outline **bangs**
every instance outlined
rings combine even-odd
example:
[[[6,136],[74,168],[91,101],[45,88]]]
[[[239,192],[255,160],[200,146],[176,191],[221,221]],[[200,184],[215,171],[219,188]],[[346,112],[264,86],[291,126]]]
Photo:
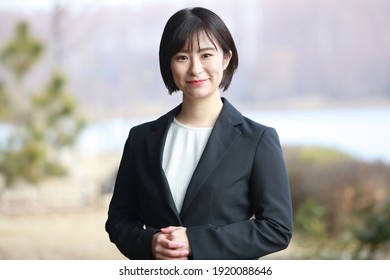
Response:
[[[198,47],[200,50],[200,43],[199,37],[201,33],[204,33],[212,44],[216,50],[218,50],[217,45],[214,41],[209,29],[200,22],[195,25],[193,21],[183,22],[183,25],[179,28],[177,30],[173,37],[171,50],[172,50],[171,56],[173,56],[185,48],[191,52],[194,50],[194,47]]]

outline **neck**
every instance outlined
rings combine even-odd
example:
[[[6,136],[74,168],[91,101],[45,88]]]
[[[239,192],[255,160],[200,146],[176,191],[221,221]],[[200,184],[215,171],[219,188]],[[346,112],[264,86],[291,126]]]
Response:
[[[189,100],[183,97],[182,109],[176,117],[178,121],[186,125],[194,127],[213,127],[223,107],[223,103],[219,95],[215,95],[217,96],[201,100]]]

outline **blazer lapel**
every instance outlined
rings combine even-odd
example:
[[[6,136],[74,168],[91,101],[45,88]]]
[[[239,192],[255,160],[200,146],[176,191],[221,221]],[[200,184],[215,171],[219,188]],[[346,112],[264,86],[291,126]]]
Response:
[[[219,117],[216,122],[208,142],[196,168],[189,184],[180,215],[182,218],[183,216],[190,205],[193,199],[201,188],[204,182],[220,162],[241,133],[235,126],[243,122],[242,116],[228,101],[223,98],[224,106]]]
[[[180,216],[179,215],[173,199],[167,179],[164,172],[162,168],[162,159],[166,136],[168,131],[169,126],[173,119],[176,114],[180,111],[181,104],[174,109],[169,112],[152,123],[152,131],[146,138],[146,146],[148,159],[152,166],[151,176],[155,176],[159,179],[157,181],[161,182],[161,188],[160,188],[163,197],[176,217],[179,223],[181,224]]]

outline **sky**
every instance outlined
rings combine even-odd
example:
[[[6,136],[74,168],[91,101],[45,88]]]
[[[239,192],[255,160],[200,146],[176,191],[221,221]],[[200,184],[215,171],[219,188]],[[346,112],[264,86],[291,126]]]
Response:
[[[8,0],[0,0],[0,7],[5,9],[14,10],[18,10],[41,9],[49,9],[56,3],[66,4],[68,3],[74,5],[78,5],[82,6],[94,3],[95,5],[102,4],[112,5],[120,3],[125,3],[129,5],[139,5],[146,0],[13,0],[12,1]],[[148,1],[159,1],[157,0],[147,0]]]
[[[19,10],[42,9],[50,9],[55,3],[64,4],[69,4],[73,6],[77,6],[82,7],[86,5],[109,5],[124,4],[132,6],[138,6],[146,3],[161,2],[168,2],[172,3],[176,2],[179,4],[183,5],[183,4],[192,6],[195,5],[200,5],[212,2],[212,0],[162,0],[0,0],[0,8],[10,10]]]

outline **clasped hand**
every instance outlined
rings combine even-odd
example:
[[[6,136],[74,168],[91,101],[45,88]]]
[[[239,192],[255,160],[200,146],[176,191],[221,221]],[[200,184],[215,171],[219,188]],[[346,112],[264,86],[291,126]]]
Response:
[[[160,260],[187,260],[191,254],[191,250],[185,227],[181,227],[169,226],[170,227],[162,228],[159,233],[154,234],[152,244],[152,254],[155,259]]]

